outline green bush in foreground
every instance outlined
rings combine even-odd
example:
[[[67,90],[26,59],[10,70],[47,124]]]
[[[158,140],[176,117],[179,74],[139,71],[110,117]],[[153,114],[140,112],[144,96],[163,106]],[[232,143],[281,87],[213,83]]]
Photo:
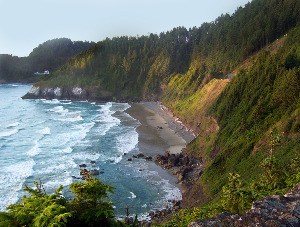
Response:
[[[105,184],[93,177],[88,172],[84,172],[86,177],[85,182],[74,182],[69,187],[74,195],[74,198],[70,199],[66,199],[62,194],[63,185],[61,186],[51,195],[47,195],[42,185],[34,181],[36,188],[34,189],[27,186],[22,190],[29,192],[30,197],[24,196],[19,203],[11,205],[7,207],[8,212],[0,212],[0,226],[65,226],[124,226],[126,225],[114,219],[114,211],[112,206],[112,202],[102,200],[108,196],[108,192],[112,193],[113,187]]]

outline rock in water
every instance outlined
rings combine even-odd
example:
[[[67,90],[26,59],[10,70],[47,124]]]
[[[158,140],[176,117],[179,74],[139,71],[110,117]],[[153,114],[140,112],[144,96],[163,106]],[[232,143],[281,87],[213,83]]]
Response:
[[[90,173],[92,175],[99,175],[99,170],[95,169],[93,170],[91,170]]]
[[[150,156],[146,156],[148,157],[143,158],[148,161],[152,161],[152,157]]]
[[[144,154],[140,153],[136,156],[139,158],[145,157],[144,156]]]

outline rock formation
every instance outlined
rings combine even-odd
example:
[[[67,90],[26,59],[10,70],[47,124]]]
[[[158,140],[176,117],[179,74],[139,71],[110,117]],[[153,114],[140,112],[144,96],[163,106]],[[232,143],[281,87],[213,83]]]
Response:
[[[245,213],[240,214],[236,214],[228,212],[223,213],[219,214],[214,217],[195,221],[189,224],[189,227],[194,227],[211,226],[218,227],[225,226],[242,227],[246,226],[253,227],[251,226],[272,227],[287,226],[293,227],[300,226],[300,183],[298,183],[290,192],[283,196],[275,195],[269,196],[257,201],[253,203],[251,210]]]

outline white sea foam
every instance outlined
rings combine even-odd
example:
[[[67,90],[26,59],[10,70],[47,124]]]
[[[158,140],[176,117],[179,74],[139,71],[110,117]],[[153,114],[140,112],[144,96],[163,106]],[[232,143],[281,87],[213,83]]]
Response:
[[[162,184],[162,189],[165,193],[166,191],[165,201],[172,200],[180,200],[182,199],[182,195],[179,188],[174,186],[175,185],[170,184],[168,180],[162,179],[160,183],[161,186]]]
[[[21,122],[17,122],[10,124],[6,127],[8,128],[15,127],[19,125],[20,123]]]
[[[66,186],[72,183],[72,179],[71,177],[78,166],[74,161],[72,157],[68,154],[62,154],[57,156],[54,161],[51,157],[49,157],[38,163],[39,164],[38,168],[35,169],[35,176],[41,178],[43,181],[46,190],[51,190],[55,189],[60,185]],[[45,180],[42,179],[44,178]]]
[[[94,121],[108,124],[117,125],[121,122],[118,118],[112,116],[112,114],[113,114],[115,113],[111,111],[108,113],[106,113],[102,115],[100,115],[98,119]]]
[[[28,85],[24,84],[8,84],[9,86],[16,87],[30,87]]]
[[[61,185],[66,186],[70,185],[72,182],[72,178],[70,177],[65,177],[63,178],[59,178],[53,181],[48,181],[44,184],[45,188],[55,188],[55,189],[59,186]]]
[[[72,159],[74,160],[78,160],[82,162],[86,162],[91,160],[95,160],[99,159],[100,155],[99,153],[94,153],[90,152],[92,153],[86,152],[81,152],[79,153],[75,153],[71,155]]]
[[[62,111],[59,112],[62,113],[61,116],[58,117],[53,120],[57,120],[65,122],[73,122],[82,121],[83,119],[81,115],[81,111],[74,111],[70,112],[69,110],[65,109]]]
[[[112,107],[113,112],[114,111],[118,111],[123,112],[131,106],[127,103],[116,103],[118,104],[114,103],[111,103]]]
[[[123,153],[127,153],[131,151],[136,148],[136,147],[138,143],[138,138],[139,136],[134,127],[130,131],[117,137],[117,143],[119,151],[123,154]]]
[[[40,149],[38,144],[38,140],[36,140],[33,147],[27,152],[27,156],[28,155],[31,157],[35,156],[40,153],[41,150]]]
[[[156,209],[161,209],[167,205],[172,205],[167,201],[174,200],[180,200],[182,199],[182,195],[180,189],[174,185],[169,182],[169,180],[163,179],[160,176],[158,172],[154,171],[144,170],[146,171],[143,171],[144,176],[146,177],[148,182],[149,182],[153,185],[155,185],[160,188],[161,192],[160,194],[164,194],[162,199],[160,201],[156,201]]]
[[[148,212],[144,213],[138,215],[138,220],[143,220],[150,221],[151,219],[151,217],[150,217]]]
[[[46,174],[57,175],[61,176],[62,174],[63,173],[70,172],[70,169],[71,170],[77,167],[77,166],[73,159],[69,157],[64,156],[55,162],[46,162],[43,168],[39,168],[37,171],[37,173],[44,175]]]
[[[34,163],[33,159],[28,159],[30,160],[18,162],[8,166],[0,168],[1,175],[0,182],[0,189],[1,193],[0,200],[0,211],[4,211],[6,207],[10,204],[17,202],[18,198],[18,192],[21,188],[26,178],[32,175],[32,170]]]
[[[72,153],[73,149],[70,147],[68,147],[60,151],[62,153]]]
[[[50,104],[59,104],[60,102],[60,101],[56,99],[48,100],[41,99],[42,102],[43,100],[43,103]]]
[[[78,116],[71,118],[67,118],[62,121],[65,121],[74,122],[78,121],[82,121],[84,119],[80,116]]]
[[[28,156],[33,157],[37,155],[41,152],[41,150],[39,146],[40,145],[39,142],[45,137],[43,136],[50,135],[51,133],[49,126],[44,128],[40,130],[41,135],[34,141],[34,145],[27,153]]]
[[[10,130],[5,130],[1,132],[0,133],[0,138],[3,137],[8,137],[17,133],[18,133],[19,129],[14,129]]]
[[[63,106],[58,106],[54,107],[51,111],[56,112],[58,113],[63,111],[64,110]]]
[[[112,164],[116,164],[120,162],[122,159],[122,155],[119,155],[115,157],[110,157],[106,159],[112,161]]]
[[[95,120],[95,122],[101,122],[102,124],[97,127],[97,131],[100,136],[102,136],[106,134],[111,128],[116,126],[120,124],[120,120],[111,116],[107,117],[106,118],[106,122],[102,117],[102,120]]]
[[[94,121],[101,124],[102,125],[98,127],[98,131],[99,135],[104,135],[113,127],[119,125],[121,121],[118,118],[111,116],[116,112],[111,110],[112,106],[112,103],[110,102],[103,105],[101,105],[101,109],[98,110],[100,113],[99,117]]]
[[[131,196],[132,197],[128,197],[134,199],[136,198],[136,195],[132,192],[130,192]]]
[[[138,136],[139,136],[135,129],[136,128],[131,128],[126,132],[124,133],[119,135],[116,140],[117,140],[116,142],[117,148],[121,156],[116,158],[115,163],[119,163],[122,159],[122,155],[131,151],[135,149],[138,143]]]
[[[77,124],[74,128],[75,130],[79,130],[79,135],[78,133],[79,138],[77,138],[77,140],[79,139],[81,140],[85,138],[87,134],[95,124],[95,122],[91,122],[89,123],[85,123],[78,125]]]
[[[49,127],[46,127],[41,130],[42,135],[47,135],[51,134],[50,129]]]
[[[89,104],[94,105],[96,104],[96,102],[92,102]]]
[[[46,122],[47,121],[41,121],[37,122],[32,123],[31,127],[32,126],[33,127],[39,125],[40,125]]]
[[[87,123],[79,124],[69,128],[68,132],[58,133],[55,136],[55,148],[56,146],[59,150],[59,152],[70,153],[72,152],[71,147],[75,145],[79,145],[84,142],[82,141],[90,130],[95,124],[95,122],[90,122],[92,123]],[[62,150],[61,147],[66,147],[66,144],[68,147]]]
[[[72,104],[72,100],[60,100],[60,104],[64,105],[68,105]]]
[[[49,111],[61,114],[64,116],[70,111],[68,109],[64,109],[64,107],[62,106],[57,106],[55,107],[54,108],[49,110]]]
[[[71,129],[67,132],[57,134],[55,138],[55,146],[58,147],[64,147],[67,143],[69,148],[70,147],[71,147],[78,144],[79,143],[84,139],[89,131],[93,126],[95,123],[91,122],[93,123],[87,123],[74,126],[76,127],[69,128]],[[67,148],[63,151],[67,154],[70,150],[71,149]]]

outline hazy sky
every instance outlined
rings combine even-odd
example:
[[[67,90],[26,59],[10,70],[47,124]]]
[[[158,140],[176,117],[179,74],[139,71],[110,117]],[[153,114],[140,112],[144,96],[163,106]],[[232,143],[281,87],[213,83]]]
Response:
[[[175,27],[182,26],[188,28],[196,26],[198,27],[204,22],[208,22],[212,21],[222,14],[228,13],[232,14],[236,10],[238,6],[244,6],[249,0],[0,0],[0,54],[12,54],[18,56],[26,56],[38,45],[50,39],[65,37],[74,40],[100,41],[108,37],[127,35],[129,36],[144,35],[151,33],[157,33],[170,30]]]

